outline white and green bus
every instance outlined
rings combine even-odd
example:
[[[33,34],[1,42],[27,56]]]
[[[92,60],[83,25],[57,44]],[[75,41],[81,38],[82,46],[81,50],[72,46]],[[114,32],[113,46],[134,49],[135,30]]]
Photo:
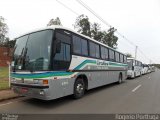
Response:
[[[127,76],[129,78],[134,78],[138,76],[141,76],[143,72],[143,67],[142,62],[137,60],[133,58],[127,58],[128,67]]]
[[[128,68],[126,55],[97,41],[78,33],[60,26],[51,26],[46,28],[33,31],[20,36],[21,37],[16,38],[16,43],[13,56],[11,78],[11,85],[14,92],[22,95],[45,100],[49,100],[54,99],[73,94],[74,98],[79,98],[83,96],[85,91],[91,89],[108,84],[116,82],[120,83],[127,78],[127,68]]]

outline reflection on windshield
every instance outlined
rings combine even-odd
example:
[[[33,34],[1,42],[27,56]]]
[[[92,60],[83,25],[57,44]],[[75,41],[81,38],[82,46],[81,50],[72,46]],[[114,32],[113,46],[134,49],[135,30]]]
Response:
[[[13,60],[14,58],[15,69],[22,69],[22,68],[24,61],[25,48],[28,37],[28,35],[27,35],[25,36],[24,36],[18,39],[17,40],[15,47],[14,57]]]
[[[17,40],[16,47],[14,55],[15,69],[28,70],[32,71],[35,70],[47,70],[49,69],[50,57],[50,53],[51,43],[53,32],[52,30],[44,30],[46,31],[42,31],[30,34],[30,35],[22,37],[18,39]],[[20,61],[22,62],[19,62]]]

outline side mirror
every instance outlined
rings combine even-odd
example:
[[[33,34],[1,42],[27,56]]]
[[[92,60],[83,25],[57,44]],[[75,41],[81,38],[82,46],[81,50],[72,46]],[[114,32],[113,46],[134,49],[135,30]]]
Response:
[[[132,70],[134,70],[134,66],[132,66]]]

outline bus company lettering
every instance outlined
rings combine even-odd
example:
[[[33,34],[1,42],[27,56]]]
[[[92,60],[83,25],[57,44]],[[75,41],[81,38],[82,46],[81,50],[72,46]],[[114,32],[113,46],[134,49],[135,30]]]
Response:
[[[107,62],[103,60],[104,61],[97,60],[97,65],[99,65],[108,66],[108,62]]]

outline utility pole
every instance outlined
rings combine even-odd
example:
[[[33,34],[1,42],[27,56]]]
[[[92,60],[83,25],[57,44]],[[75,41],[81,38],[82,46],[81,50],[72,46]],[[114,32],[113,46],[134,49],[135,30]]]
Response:
[[[138,46],[136,46],[135,51],[135,61],[137,58],[137,52]]]

